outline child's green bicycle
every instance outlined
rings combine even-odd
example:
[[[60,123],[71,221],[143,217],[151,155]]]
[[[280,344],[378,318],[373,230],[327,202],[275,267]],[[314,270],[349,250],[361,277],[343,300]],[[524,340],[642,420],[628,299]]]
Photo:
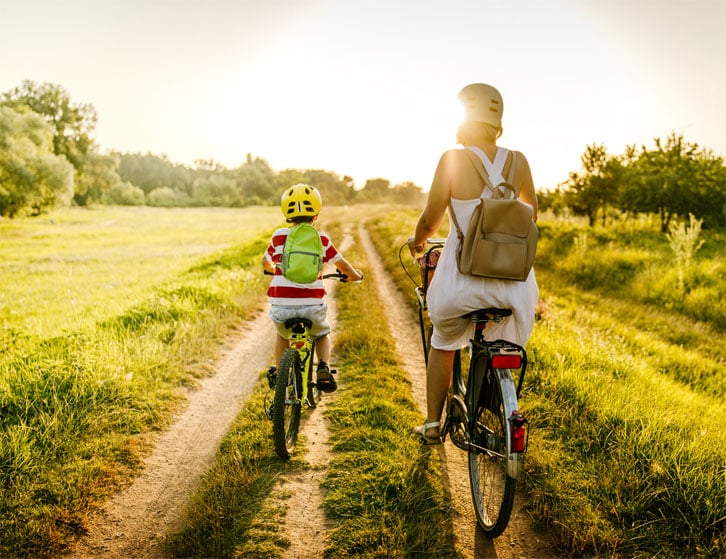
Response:
[[[290,346],[284,351],[278,368],[271,367],[267,374],[270,388],[274,389],[273,403],[267,410],[268,417],[273,421],[273,437],[276,452],[281,459],[288,459],[293,451],[297,440],[303,401],[309,408],[315,408],[321,397],[321,392],[313,378],[313,359],[316,342],[309,332],[313,322],[305,318],[292,318],[284,322],[286,328],[291,330]],[[322,279],[337,279],[342,282],[347,282],[347,276],[339,272],[324,275]]]
[[[519,411],[518,401],[527,365],[527,354],[523,347],[505,340],[487,341],[483,335],[487,322],[500,322],[512,314],[511,309],[487,308],[474,311],[465,316],[475,324],[475,335],[470,341],[468,374],[464,375],[461,351],[455,352],[452,384],[446,401],[446,418],[441,428],[442,441],[448,435],[453,445],[467,452],[471,493],[478,524],[490,539],[499,536],[506,528],[512,511],[517,480],[523,473],[528,434],[526,418]],[[409,274],[416,287],[424,355],[427,363],[431,337],[431,327],[426,325],[424,314],[426,307],[426,291],[435,269],[445,239],[429,239],[429,249],[417,260],[422,272],[420,284]],[[401,253],[407,245],[403,245],[398,255],[406,274]]]

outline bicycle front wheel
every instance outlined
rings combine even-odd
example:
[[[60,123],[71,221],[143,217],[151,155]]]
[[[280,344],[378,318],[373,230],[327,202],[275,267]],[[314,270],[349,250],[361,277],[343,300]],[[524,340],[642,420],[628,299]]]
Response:
[[[483,397],[476,407],[476,420],[472,440],[478,448],[469,452],[468,459],[471,492],[478,523],[486,535],[491,538],[501,535],[507,525],[513,508],[516,480],[509,476],[507,472],[508,449],[507,444],[509,432],[504,402],[506,397],[512,397],[502,393],[502,384],[498,380],[497,371],[492,371],[488,381],[484,383]]]
[[[296,442],[300,420],[302,389],[302,373],[299,355],[294,349],[289,348],[284,351],[278,370],[275,390],[273,418],[273,434],[275,449],[279,457],[283,459],[288,459],[293,451]]]

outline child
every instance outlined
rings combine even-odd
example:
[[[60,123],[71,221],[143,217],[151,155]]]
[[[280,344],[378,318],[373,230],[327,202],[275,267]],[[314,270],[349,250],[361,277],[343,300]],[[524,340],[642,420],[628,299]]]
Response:
[[[313,323],[311,333],[316,340],[315,349],[318,359],[316,386],[323,392],[333,392],[338,387],[328,365],[331,353],[330,326],[327,320],[327,306],[324,301],[325,289],[321,277],[308,284],[295,283],[284,276],[280,266],[284,246],[290,227],[276,229],[263,256],[262,263],[265,270],[273,275],[267,294],[271,304],[270,315],[277,328],[277,335],[275,347],[275,360],[278,367],[284,351],[288,346],[291,332],[284,327],[285,320],[295,317],[309,318]],[[307,184],[297,184],[285,190],[281,198],[281,209],[288,223],[295,224],[316,221],[322,205],[322,199],[317,189]],[[323,248],[323,263],[330,262],[351,281],[361,281],[363,272],[355,270],[351,265],[336,249],[328,236],[319,232]]]

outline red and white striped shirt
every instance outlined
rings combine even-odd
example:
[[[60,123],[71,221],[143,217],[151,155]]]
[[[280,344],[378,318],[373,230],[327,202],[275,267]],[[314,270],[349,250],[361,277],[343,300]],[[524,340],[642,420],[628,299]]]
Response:
[[[275,272],[268,289],[267,294],[271,304],[290,306],[320,304],[325,294],[325,288],[321,277],[309,284],[300,284],[285,278],[279,266],[282,256],[283,249],[290,227],[284,227],[276,230],[273,234],[264,256],[268,261],[275,265]],[[323,249],[323,263],[334,263],[342,258],[327,234],[320,232],[320,236]]]

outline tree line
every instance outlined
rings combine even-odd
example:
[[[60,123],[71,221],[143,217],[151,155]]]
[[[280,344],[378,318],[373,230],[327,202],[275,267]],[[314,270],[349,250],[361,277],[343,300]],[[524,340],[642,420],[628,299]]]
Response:
[[[726,169],[723,158],[710,150],[685,140],[683,136],[672,133],[665,139],[656,138],[654,148],[628,146],[623,155],[611,155],[604,144],[589,144],[581,157],[582,170],[570,173],[569,178],[552,191],[539,195],[540,206],[558,213],[570,213],[587,217],[591,226],[599,219],[605,224],[608,217],[618,214],[633,215],[644,213],[659,215],[661,232],[666,233],[675,218],[689,219],[690,215],[702,221],[706,227],[723,228],[726,224]]]
[[[0,216],[38,215],[55,206],[102,204],[170,206],[215,206],[238,207],[260,204],[278,204],[281,190],[300,181],[319,188],[327,204],[336,205],[366,202],[423,205],[426,193],[411,181],[393,185],[384,178],[368,179],[362,189],[356,189],[352,178],[328,171],[288,169],[276,173],[264,159],[249,154],[238,168],[229,169],[212,160],[199,160],[191,167],[169,161],[166,156],[135,153],[102,153],[93,138],[98,116],[92,104],[73,102],[63,87],[50,83],[37,84],[27,79],[19,86],[0,95]],[[673,218],[694,215],[708,227],[724,227],[726,223],[726,169],[722,158],[674,133],[664,140],[656,139],[654,148],[629,146],[624,155],[611,155],[603,144],[588,145],[581,158],[582,169],[573,173],[553,191],[539,193],[541,207],[559,214],[567,213],[587,216],[591,225],[616,213],[628,216],[652,212],[660,216],[662,230],[666,232]]]
[[[279,204],[281,192],[287,187],[300,182],[312,184],[319,189],[327,204],[384,203],[423,204],[426,195],[420,187],[409,181],[392,186],[386,178],[368,179],[362,189],[356,189],[352,178],[324,170],[312,169],[291,169],[275,172],[264,159],[249,154],[238,168],[229,169],[212,160],[199,160],[191,167],[169,161],[166,156],[135,153],[102,153],[93,138],[98,116],[92,105],[73,102],[64,87],[49,83],[38,84],[26,79],[20,86],[0,95],[0,216],[38,215],[53,207],[70,205],[85,206],[93,204],[172,206],[213,206],[236,207]]]

